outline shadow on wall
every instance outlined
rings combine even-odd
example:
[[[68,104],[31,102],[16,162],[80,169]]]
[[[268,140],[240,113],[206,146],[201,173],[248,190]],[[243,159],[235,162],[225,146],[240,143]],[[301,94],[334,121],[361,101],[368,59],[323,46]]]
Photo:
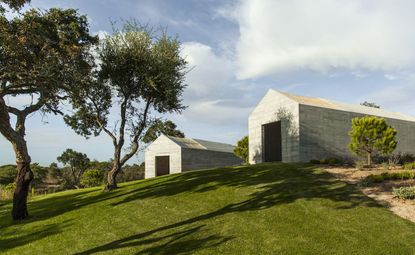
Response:
[[[299,158],[289,158],[293,156],[287,156],[290,155],[297,154],[298,157],[300,152],[294,151],[288,151],[288,148],[293,148],[298,150],[299,142],[299,127],[298,123],[295,123],[295,119],[294,115],[288,108],[284,107],[280,107],[274,115],[276,115],[267,123],[262,123],[264,124],[273,123],[271,122],[281,121],[281,136],[282,140],[281,142],[283,153],[283,161],[288,159],[293,162],[295,161],[299,161]],[[255,152],[252,158],[255,163],[263,162],[264,159],[262,147],[264,142],[262,136],[260,147],[254,148]],[[295,147],[290,146],[290,143],[293,144],[297,143],[297,146]],[[260,135],[263,136],[263,134]]]

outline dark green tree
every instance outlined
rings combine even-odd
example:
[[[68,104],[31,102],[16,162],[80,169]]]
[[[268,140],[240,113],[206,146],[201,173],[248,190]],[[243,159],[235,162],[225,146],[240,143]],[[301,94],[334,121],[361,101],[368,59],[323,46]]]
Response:
[[[237,142],[237,145],[234,150],[234,154],[244,160],[244,161],[247,165],[249,162],[249,138],[248,136],[244,136],[242,139]]]
[[[351,141],[349,145],[350,150],[358,156],[367,157],[367,163],[370,167],[372,156],[378,154],[389,155],[396,149],[397,145],[396,136],[398,131],[392,127],[393,126],[388,125],[385,119],[372,116],[367,116],[360,118],[356,118],[352,120],[352,129],[349,134],[351,138]]]
[[[89,168],[90,164],[90,161],[87,155],[83,153],[75,151],[71,149],[68,149],[62,153],[57,159],[60,162],[65,166],[69,167],[70,171],[70,176],[69,181],[70,183],[73,187],[78,189],[80,186],[80,181],[81,177],[85,171],[85,170]]]
[[[90,36],[86,17],[78,14],[76,10],[51,9],[47,11],[30,10],[12,19],[7,19],[4,12],[0,12],[0,133],[12,144],[16,157],[17,168],[16,187],[14,193],[12,215],[15,220],[25,219],[28,215],[27,206],[27,196],[30,183],[34,177],[30,167],[31,158],[27,147],[25,138],[27,117],[36,112],[60,114],[59,103],[64,100],[70,100],[71,91],[87,85],[94,64],[90,48],[98,39]],[[28,105],[21,107],[10,104],[10,97],[32,98]]]
[[[83,187],[93,187],[101,185],[103,181],[104,172],[96,169],[89,169],[83,173],[81,177],[80,182]]]
[[[122,167],[138,150],[147,128],[155,119],[152,112],[161,113],[179,113],[185,108],[182,104],[182,93],[185,87],[184,81],[186,70],[186,62],[180,54],[180,42],[175,38],[171,38],[163,31],[158,32],[139,25],[133,21],[125,24],[122,29],[107,37],[103,40],[98,50],[100,66],[99,74],[96,84],[83,91],[78,96],[79,100],[74,106],[74,114],[65,117],[66,123],[74,129],[78,134],[86,136],[99,135],[102,130],[110,137],[114,148],[113,165],[107,176],[105,190],[110,190],[117,187],[116,178]],[[116,119],[116,125],[110,125],[110,110],[115,113],[111,119]]]
[[[154,122],[147,130],[143,140],[144,143],[150,143],[157,139],[161,134],[162,134],[175,137],[179,137],[184,138],[185,136],[183,132],[177,129],[177,125],[171,121],[169,120],[164,121],[160,119],[158,119],[154,121]]]
[[[3,6],[7,6],[11,9],[14,10],[18,10],[25,5],[25,4],[30,2],[30,0],[0,0],[0,12],[4,12],[5,11],[5,7]]]
[[[378,108],[379,110],[380,106],[373,102],[369,102],[365,101],[359,105],[375,108]]]

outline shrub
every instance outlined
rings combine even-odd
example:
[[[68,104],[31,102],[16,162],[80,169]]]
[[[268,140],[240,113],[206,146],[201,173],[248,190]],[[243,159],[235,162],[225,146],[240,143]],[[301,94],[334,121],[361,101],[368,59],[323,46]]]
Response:
[[[326,158],[319,160],[315,159],[311,159],[310,162],[312,164],[320,164],[335,165],[339,165],[347,163],[345,162],[349,163],[345,160],[333,157],[328,157],[330,158]]]
[[[393,195],[398,198],[403,199],[414,199],[415,197],[415,187],[402,187],[398,188],[393,188]]]
[[[365,178],[365,181],[369,183],[377,183],[382,182],[385,180],[402,180],[415,179],[415,172],[413,171],[404,171],[406,172],[401,172],[389,173],[385,172],[381,174],[375,175],[370,175]]]
[[[366,181],[370,183],[379,183],[384,181],[385,180],[383,175],[370,175],[366,177]]]
[[[94,169],[90,169],[90,170],[85,171],[82,176],[80,182],[84,187],[93,187],[101,185],[103,180],[103,172],[99,170]]]
[[[414,170],[415,168],[415,162],[410,162],[412,163],[405,163],[403,167],[404,169],[409,170]]]
[[[239,157],[243,160],[245,164],[249,164],[249,138],[250,137],[246,136],[237,142],[237,145],[234,150],[234,154]]]
[[[397,145],[396,136],[398,131],[388,124],[384,118],[380,118],[372,116],[366,116],[361,118],[354,118],[352,121],[352,129],[349,134],[351,139],[351,141],[349,145],[349,149],[355,154],[362,157],[367,157],[367,164],[370,166],[372,162],[372,157],[377,154],[388,155],[392,153],[395,149]]]

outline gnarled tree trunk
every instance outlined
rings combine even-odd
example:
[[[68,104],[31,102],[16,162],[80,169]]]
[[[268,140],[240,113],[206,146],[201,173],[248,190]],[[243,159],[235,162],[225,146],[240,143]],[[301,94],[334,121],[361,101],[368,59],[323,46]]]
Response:
[[[18,162],[17,165],[17,172],[18,172],[16,180],[16,187],[14,191],[13,198],[13,203],[12,216],[13,220],[20,220],[24,219],[28,217],[27,202],[27,197],[28,195],[30,182],[33,180],[33,173],[30,167],[30,162]]]
[[[15,220],[20,220],[24,219],[28,216],[27,203],[27,199],[30,183],[33,179],[33,173],[30,167],[31,159],[29,155],[26,142],[24,138],[25,134],[25,119],[32,109],[26,108],[30,110],[22,111],[14,110],[17,117],[16,126],[14,130],[10,123],[10,117],[8,113],[8,108],[5,103],[4,99],[0,96],[0,133],[12,144],[16,157],[17,170],[16,183],[16,187],[14,191],[13,200],[12,218]]]
[[[110,191],[117,188],[117,185],[116,178],[118,174],[121,169],[121,166],[118,164],[120,163],[114,163],[112,169],[108,172],[107,181],[105,188],[105,191]]]

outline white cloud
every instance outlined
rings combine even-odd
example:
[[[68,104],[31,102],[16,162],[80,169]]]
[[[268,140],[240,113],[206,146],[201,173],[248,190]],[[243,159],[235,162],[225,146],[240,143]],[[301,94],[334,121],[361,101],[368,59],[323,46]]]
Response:
[[[234,67],[232,62],[228,59],[226,57],[215,54],[210,46],[196,42],[188,42],[183,44],[182,53],[183,57],[185,57],[191,70],[186,77],[186,81],[189,85],[186,89],[187,96],[194,99],[195,97],[202,98],[212,98],[218,92],[226,88],[234,77]]]
[[[392,71],[414,65],[415,53],[413,49],[415,42],[415,34],[413,30],[415,2],[408,0],[391,1],[385,0],[372,0],[368,1],[354,0],[343,1],[329,0],[293,0],[287,1],[265,0],[242,0],[234,11],[220,11],[238,22],[240,29],[240,37],[237,43],[236,48],[238,59],[238,78],[243,79],[264,76],[286,71],[309,70],[324,72],[337,69],[381,71]]]
[[[196,42],[188,42],[183,44],[182,54],[186,59],[192,69],[186,77],[187,87],[184,94],[184,103],[189,106],[183,113],[185,120],[222,125],[226,125],[238,123],[246,119],[251,108],[250,101],[245,98],[247,86],[241,81],[237,81],[234,74],[236,69],[233,61],[223,55],[214,52],[210,46]]]

